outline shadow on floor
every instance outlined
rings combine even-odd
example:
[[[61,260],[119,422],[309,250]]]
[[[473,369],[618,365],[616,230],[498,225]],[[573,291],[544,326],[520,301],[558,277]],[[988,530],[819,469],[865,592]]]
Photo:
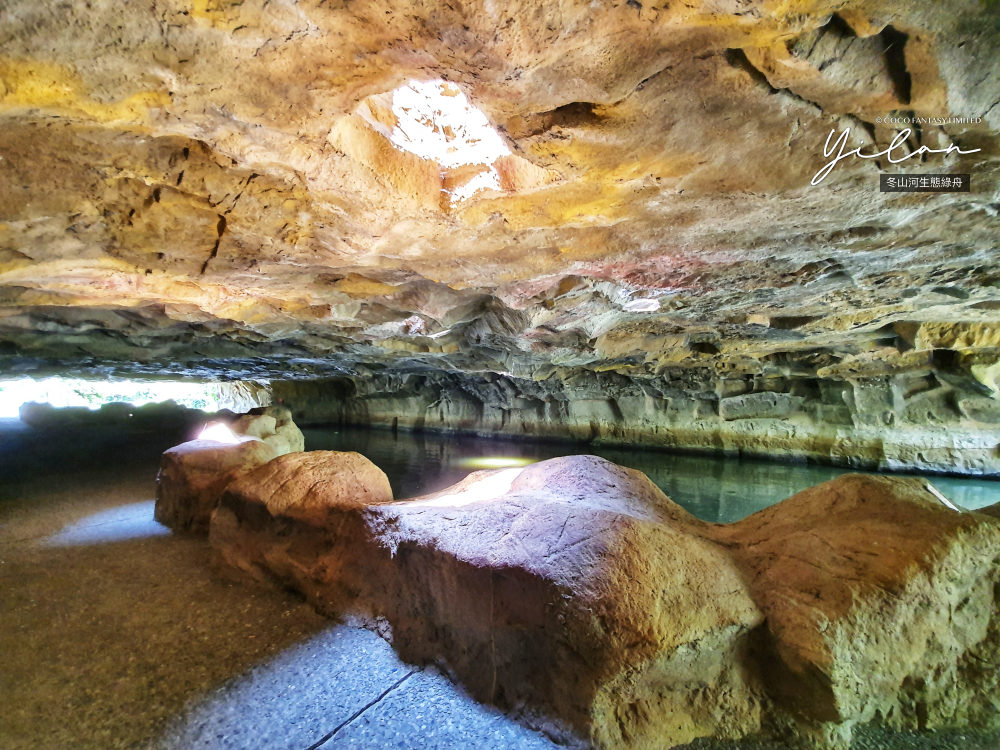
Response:
[[[0,748],[132,748],[156,733],[191,700],[330,626],[305,604],[281,592],[250,588],[214,574],[204,540],[164,536],[76,546],[6,545],[0,549],[0,590],[0,653],[4,654],[0,693],[4,719],[0,726]]]

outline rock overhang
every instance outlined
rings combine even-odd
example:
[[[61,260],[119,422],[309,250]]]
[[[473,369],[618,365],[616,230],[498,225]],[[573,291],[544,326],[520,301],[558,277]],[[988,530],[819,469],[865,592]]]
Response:
[[[706,3],[669,6],[569,3],[527,14],[486,5],[331,9],[322,4],[155,6],[154,10],[96,5],[83,17],[15,2],[0,17],[6,47],[0,72],[0,373],[176,374],[214,379],[302,379],[433,372],[504,373],[533,383],[612,373],[642,385],[658,379],[721,381],[784,378],[842,382],[909,375],[964,379],[959,399],[995,392],[1000,272],[995,256],[997,143],[996,9],[971,3],[811,3],[806,7],[759,1],[751,10]],[[495,161],[502,188],[443,203],[441,197],[471,175],[442,175],[441,166],[393,147],[386,111],[398,87],[439,79],[482,111],[511,153]],[[880,194],[874,186],[883,163],[846,159],[819,186],[811,186],[828,134],[851,128],[851,146],[883,149],[903,126],[884,119],[925,118],[899,153],[956,144],[971,155],[925,156],[922,169],[975,173],[976,192],[965,194]],[[915,159],[892,168],[914,172]]]

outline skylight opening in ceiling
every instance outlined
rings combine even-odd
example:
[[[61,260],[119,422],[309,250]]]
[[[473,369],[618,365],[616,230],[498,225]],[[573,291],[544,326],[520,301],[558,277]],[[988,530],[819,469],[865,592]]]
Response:
[[[437,80],[426,82],[414,81],[393,91],[392,110],[397,120],[389,139],[399,148],[436,162],[447,170],[470,165],[482,165],[490,167],[452,192],[452,201],[462,200],[483,189],[500,190],[500,181],[494,162],[500,157],[512,153],[491,125],[484,114],[473,106],[458,87],[446,81]]]

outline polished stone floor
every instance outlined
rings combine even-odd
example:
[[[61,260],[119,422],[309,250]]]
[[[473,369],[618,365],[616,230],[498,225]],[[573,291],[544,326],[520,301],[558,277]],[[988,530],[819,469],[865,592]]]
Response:
[[[0,422],[0,749],[9,750],[94,748],[296,750],[346,748],[524,748],[552,748],[554,743],[471,699],[438,672],[402,663],[385,641],[368,631],[330,622],[292,594],[236,580],[214,562],[203,538],[174,535],[152,520],[152,503],[159,452],[184,438],[180,435],[122,435],[107,431],[69,434],[37,433],[14,421]],[[855,749],[997,750],[1000,737],[974,732],[907,735],[869,731],[858,738]],[[779,745],[698,741],[690,750],[782,750]]]

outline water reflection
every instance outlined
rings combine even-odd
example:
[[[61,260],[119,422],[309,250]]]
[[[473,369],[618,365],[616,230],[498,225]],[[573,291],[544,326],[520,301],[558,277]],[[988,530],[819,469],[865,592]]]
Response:
[[[590,453],[646,473],[668,496],[702,520],[730,523],[771,505],[802,490],[848,472],[838,468],[715,457],[692,456],[629,448],[598,448],[593,446],[425,433],[412,433],[358,428],[304,429],[307,450],[347,450],[360,452],[386,472],[396,498],[406,498],[436,492],[459,481],[475,469],[520,466],[527,462],[565,455]],[[946,477],[929,477],[930,482],[957,506],[974,509],[1000,502],[1000,481]]]

